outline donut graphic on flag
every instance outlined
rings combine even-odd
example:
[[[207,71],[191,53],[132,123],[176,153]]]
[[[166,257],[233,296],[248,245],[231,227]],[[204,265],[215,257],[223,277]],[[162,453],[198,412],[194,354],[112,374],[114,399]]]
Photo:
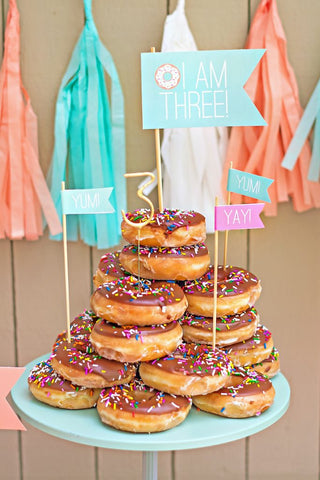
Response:
[[[168,90],[175,88],[179,84],[181,77],[180,70],[175,66],[171,64],[167,63],[162,65],[158,67],[155,73],[155,80],[158,86],[163,89]]]

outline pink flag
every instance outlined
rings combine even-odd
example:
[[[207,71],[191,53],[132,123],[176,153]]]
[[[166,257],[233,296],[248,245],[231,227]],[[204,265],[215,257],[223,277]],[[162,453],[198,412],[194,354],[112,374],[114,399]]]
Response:
[[[26,429],[12,409],[6,399],[6,397],[9,393],[11,389],[26,369],[22,367],[0,367],[0,429],[13,430],[26,430]]]
[[[261,203],[257,203],[255,204],[222,205],[215,207],[215,230],[220,231],[242,229],[249,229],[264,228],[264,225],[259,215],[261,212],[265,204]]]

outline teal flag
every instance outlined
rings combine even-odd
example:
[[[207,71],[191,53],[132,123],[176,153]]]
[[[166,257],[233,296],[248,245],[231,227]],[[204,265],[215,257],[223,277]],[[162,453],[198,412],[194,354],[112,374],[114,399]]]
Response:
[[[113,188],[101,188],[99,189],[79,189],[65,190],[61,191],[62,201],[62,213],[67,215],[72,214],[93,214],[112,213],[115,211],[109,200],[109,198],[112,192]]]
[[[309,100],[299,124],[290,143],[282,162],[283,167],[289,170],[293,170],[304,144],[307,140],[311,130],[314,124],[312,156],[308,173],[308,180],[318,182],[320,178],[320,80],[319,80],[314,91]]]
[[[145,53],[141,54],[143,129],[186,127],[229,126],[239,126],[266,125],[265,121],[245,91],[243,87],[264,53],[265,49],[247,49],[239,50],[199,51],[179,52]]]
[[[272,184],[274,180],[261,176],[245,172],[235,169],[230,168],[228,175],[227,191],[234,192],[246,196],[257,199],[267,202],[271,202],[267,189]]]
[[[117,71],[111,55],[101,43],[91,12],[91,0],[84,0],[85,18],[85,25],[74,51],[70,62],[61,84],[57,100],[55,122],[55,140],[54,151],[48,179],[55,204],[61,218],[62,212],[61,197],[60,193],[61,181],[65,181],[67,189],[85,189],[113,187],[110,200],[116,211],[107,215],[73,215],[67,218],[68,240],[77,240],[79,236],[87,244],[101,248],[107,248],[118,244],[121,237],[121,210],[127,210],[126,206],[125,161],[124,100]],[[111,89],[111,105],[105,82],[105,72],[110,77]],[[50,237],[59,241],[61,236]]]

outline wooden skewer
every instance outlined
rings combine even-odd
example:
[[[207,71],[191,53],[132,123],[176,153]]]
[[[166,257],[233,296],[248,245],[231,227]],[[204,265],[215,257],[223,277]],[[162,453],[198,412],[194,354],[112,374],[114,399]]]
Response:
[[[215,230],[214,254],[214,287],[213,308],[213,350],[215,349],[216,341],[216,327],[217,305],[217,287],[218,265],[218,232],[219,231]],[[215,200],[215,206],[218,206],[219,202],[218,197],[216,197]]]
[[[154,134],[155,132],[155,139],[156,161],[157,172],[158,182],[158,199],[159,211],[162,212],[163,210],[163,202],[162,181],[162,174],[161,159],[160,138],[160,133],[159,129],[155,129]],[[151,47],[151,52],[155,54],[155,47]]]
[[[228,241],[228,237],[229,231],[227,230],[225,231],[224,246],[224,257],[223,268],[225,268],[227,263],[227,257]],[[228,191],[227,196],[227,205],[230,205],[231,199],[231,193],[232,192]],[[233,163],[231,161],[230,163],[229,170],[233,168],[232,167]]]
[[[139,290],[140,293],[141,289],[140,280],[141,278],[141,268],[140,251],[140,247],[141,231],[141,227],[138,227],[138,276]]]
[[[67,339],[69,344],[71,342],[70,325],[70,309],[69,286],[69,282],[68,265],[67,242],[67,231],[66,218],[66,214],[62,215],[63,238],[64,263],[65,279],[65,284],[66,304],[67,326]],[[65,183],[66,182],[62,181],[61,186],[61,190],[64,191],[65,189]]]

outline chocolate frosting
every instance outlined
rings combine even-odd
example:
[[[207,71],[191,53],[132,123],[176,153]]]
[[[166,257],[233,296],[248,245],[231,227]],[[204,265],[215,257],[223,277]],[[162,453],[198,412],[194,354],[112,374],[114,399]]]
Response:
[[[83,352],[88,353],[93,353],[94,349],[91,343],[90,339],[90,335],[93,328],[95,324],[100,318],[96,316],[94,312],[87,310],[81,314],[74,319],[70,326],[70,332],[71,342],[76,349]],[[67,341],[67,333],[68,332],[64,331],[57,336],[56,342]]]
[[[270,331],[266,329],[266,327],[259,325],[256,331],[254,336],[247,340],[242,341],[229,346],[223,347],[222,348],[227,355],[232,352],[236,352],[247,353],[262,345],[265,349],[267,343],[271,337]]]
[[[125,271],[120,263],[119,256],[121,252],[119,249],[119,251],[111,252],[104,254],[101,258],[99,264],[99,270],[105,274],[117,278],[122,278],[125,276],[130,276],[130,273]]]
[[[65,392],[70,392],[74,393],[78,391],[89,390],[85,387],[81,387],[73,384],[70,381],[66,380],[55,371],[51,365],[50,360],[46,360],[48,361],[43,361],[33,367],[28,378],[28,384],[34,383],[39,388],[47,388],[58,391]]]
[[[253,365],[253,367],[259,365],[261,365],[265,363],[271,363],[278,360],[279,358],[279,354],[278,350],[274,347],[273,347],[272,351],[269,357],[266,359],[262,361],[257,364]]]
[[[200,243],[195,245],[188,245],[180,247],[150,247],[141,245],[140,250],[140,255],[141,257],[172,258],[192,258],[207,255],[208,253],[208,249],[204,243]],[[128,245],[122,248],[124,249],[121,251],[127,255],[136,256],[138,255],[138,249],[137,245]]]
[[[201,214],[193,211],[184,211],[176,209],[172,210],[166,209],[161,212],[158,210],[154,212],[153,218],[147,226],[151,228],[161,228],[167,236],[169,235],[178,228],[197,225],[205,221],[205,217]],[[150,209],[141,209],[126,213],[126,217],[132,222],[139,224],[147,220],[150,215]]]
[[[107,283],[102,285],[94,292],[93,296],[104,297],[118,303],[129,304],[134,303],[135,306],[154,306],[165,307],[169,305],[174,304],[183,300],[184,294],[181,288],[173,282],[168,281],[164,282],[152,282],[148,280],[138,281],[132,277],[126,277],[126,278]]]
[[[103,320],[96,323],[93,330],[98,334],[104,336],[108,337],[125,338],[134,338],[139,341],[143,342],[143,337],[164,333],[171,331],[175,328],[177,322],[175,321],[168,324],[147,326],[119,326],[111,323],[105,320]]]
[[[225,353],[217,348],[213,351],[212,347],[193,343],[181,343],[172,354],[156,360],[147,362],[157,368],[160,368],[171,373],[183,375],[195,375],[200,377],[218,375],[229,375],[234,365],[225,354]]]
[[[100,395],[100,402],[104,403],[106,407],[116,410],[126,411],[133,414],[154,414],[159,415],[177,411],[181,408],[186,406],[191,403],[191,398],[173,395],[156,390],[146,385],[139,379],[136,379],[129,383],[119,386],[103,389]]]
[[[218,274],[217,295],[218,297],[233,296],[238,295],[247,291],[253,286],[257,285],[259,282],[257,277],[248,271],[239,267],[231,266],[226,266],[225,269],[222,265],[218,265]],[[213,296],[214,288],[214,266],[210,264],[208,272],[197,280],[185,282],[183,289],[186,294],[191,294],[207,296]]]
[[[232,396],[233,397],[243,397],[260,394],[265,392],[271,388],[272,384],[270,380],[254,371],[249,371],[251,372],[244,371],[244,373],[237,371],[235,376],[239,376],[239,382],[240,382],[237,386],[225,387],[215,392],[216,394]]]
[[[124,364],[120,362],[112,360],[108,360],[94,353],[90,354],[79,351],[71,342],[71,344],[65,341],[60,341],[54,345],[51,358],[55,357],[58,362],[66,366],[68,366],[79,371],[83,371],[86,375],[90,373],[97,374],[109,382],[117,381],[128,376],[129,373],[134,373],[135,369],[134,365],[126,363]]]
[[[216,331],[231,331],[239,329],[247,325],[256,320],[257,314],[256,310],[252,307],[246,311],[238,314],[233,315],[229,315],[222,317],[216,319]],[[187,325],[200,330],[212,331],[213,322],[212,318],[201,316],[194,315],[188,312],[186,312],[180,320],[182,326]]]

